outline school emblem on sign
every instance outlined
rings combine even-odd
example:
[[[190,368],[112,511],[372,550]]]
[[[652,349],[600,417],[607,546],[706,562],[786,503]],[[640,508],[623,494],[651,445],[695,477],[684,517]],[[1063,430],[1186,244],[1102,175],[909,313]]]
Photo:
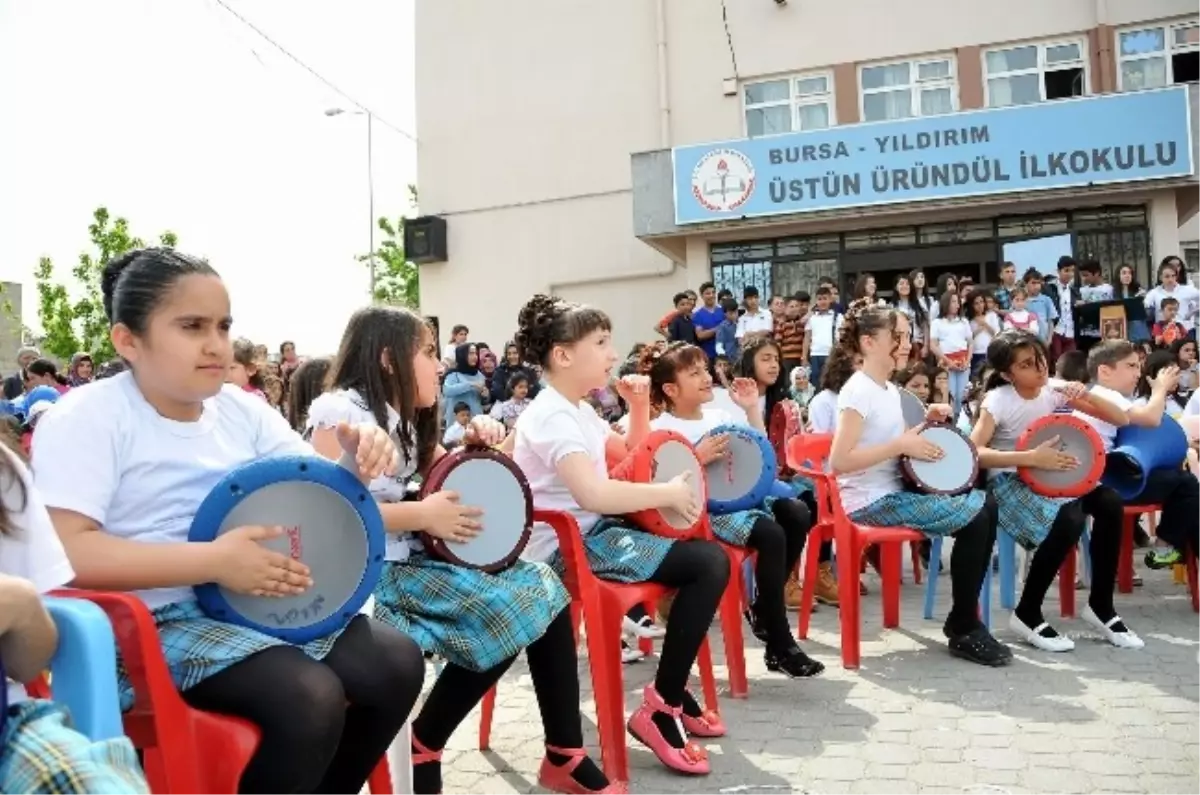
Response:
[[[741,152],[731,149],[717,149],[701,157],[692,173],[692,192],[697,202],[706,209],[713,212],[729,212],[742,206],[752,196],[755,186],[755,172],[751,161]]]

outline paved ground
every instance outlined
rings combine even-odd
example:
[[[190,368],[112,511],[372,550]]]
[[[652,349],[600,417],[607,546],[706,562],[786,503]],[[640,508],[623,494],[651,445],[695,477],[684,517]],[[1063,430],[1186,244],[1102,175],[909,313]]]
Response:
[[[1075,620],[1059,620],[1058,627],[1079,643],[1074,653],[1054,656],[1017,646],[1014,665],[996,671],[949,658],[940,639],[940,622],[921,619],[921,591],[910,583],[904,587],[901,628],[882,631],[876,580],[865,604],[863,667],[855,672],[840,668],[836,610],[824,607],[813,617],[814,631],[805,648],[828,665],[825,675],[810,681],[790,681],[766,672],[758,646],[747,650],[751,692],[749,700],[722,699],[721,708],[731,735],[707,744],[714,770],[706,779],[687,779],[669,774],[641,745],[630,743],[633,792],[828,792],[832,793],[939,792],[1102,792],[1197,793],[1199,728],[1198,618],[1190,609],[1185,586],[1174,584],[1168,572],[1140,571],[1147,584],[1129,596],[1118,595],[1118,610],[1148,643],[1140,653],[1113,649]],[[476,751],[477,712],[452,739],[445,758],[445,792],[534,792],[541,753],[541,726],[528,672],[520,662],[501,684],[492,753]],[[655,667],[653,658],[626,668],[627,709],[631,709]],[[597,748],[589,676],[583,659],[585,734],[590,747]],[[719,685],[726,686],[719,632],[712,632]],[[995,600],[994,622],[1002,639],[1009,640],[1006,615]],[[949,582],[943,575],[939,590],[939,616],[947,610]],[[1048,598],[1046,615],[1058,615],[1056,586]]]

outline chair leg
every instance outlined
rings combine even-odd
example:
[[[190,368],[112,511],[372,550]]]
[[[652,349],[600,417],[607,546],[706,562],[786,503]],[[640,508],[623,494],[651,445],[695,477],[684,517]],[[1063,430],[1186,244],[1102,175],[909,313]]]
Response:
[[[900,591],[902,575],[902,564],[903,544],[899,541],[880,544],[881,587],[883,603],[883,627],[888,628],[894,628],[899,626],[900,620]]]
[[[937,590],[937,583],[940,572],[943,538],[937,537],[932,540],[927,578],[925,585],[924,610],[924,619],[929,620],[933,619]]]
[[[855,544],[851,544],[849,549],[844,550],[838,557],[839,618],[841,627],[841,639],[843,666],[849,669],[858,669],[861,661],[861,631],[859,586],[860,578],[860,561],[863,551]]]
[[[920,542],[909,542],[910,555],[913,572],[914,583],[917,585],[922,585],[922,570],[920,554]]]
[[[1197,561],[1197,557],[1195,552],[1189,548],[1185,553],[1185,557],[1187,573],[1188,585],[1190,592],[1193,611],[1200,613],[1200,573],[1198,573]]]
[[[990,562],[985,572],[985,576],[980,595],[980,605],[981,619],[986,627],[990,632],[991,626],[991,602],[992,582],[993,578],[992,573],[992,569]]]
[[[818,539],[815,543],[810,543],[805,555],[804,572],[801,593],[801,602],[798,619],[798,638],[807,640],[815,594],[815,585],[818,575],[821,543]]]
[[[1006,533],[998,533],[997,538],[997,544],[999,563],[1000,591],[1000,598],[1001,608],[1007,610],[1014,610],[1016,602],[1015,588],[1016,580],[1016,544],[1014,539]],[[992,564],[989,560],[989,569]]]
[[[1076,568],[1076,550],[1074,546],[1069,552],[1059,571],[1060,611],[1063,618],[1073,618],[1076,613],[1076,595],[1075,590]]]
[[[1119,592],[1127,594],[1133,592],[1133,579],[1134,575],[1133,564],[1133,538],[1137,515],[1133,514],[1125,514],[1122,527],[1119,554],[1117,583]]]
[[[494,685],[485,695],[481,703],[481,715],[479,733],[479,750],[485,751],[490,749],[490,734],[492,726],[497,689]]]
[[[743,618],[741,609],[741,583],[736,581],[739,575],[735,574],[722,597],[718,607],[720,620],[725,646],[725,655],[729,678],[731,696],[735,698],[748,698],[748,681],[746,669],[743,627]],[[740,566],[735,565],[735,571],[740,571]]]
[[[623,676],[618,639],[620,635],[621,615],[606,617],[602,607],[588,613],[587,644],[597,716],[597,725],[604,771],[609,780],[628,781],[628,751],[625,735]]]
[[[654,650],[653,640],[650,638],[638,638],[638,647],[643,655],[650,656]],[[652,620],[657,621],[656,611],[658,606],[651,602],[647,602],[643,604],[643,608]]]

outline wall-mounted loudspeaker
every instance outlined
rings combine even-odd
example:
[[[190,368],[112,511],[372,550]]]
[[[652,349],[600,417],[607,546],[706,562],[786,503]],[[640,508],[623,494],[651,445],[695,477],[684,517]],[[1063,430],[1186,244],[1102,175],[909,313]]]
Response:
[[[444,262],[448,260],[447,243],[447,224],[444,218],[437,216],[425,216],[405,221],[404,240],[405,252],[409,260],[418,264]]]

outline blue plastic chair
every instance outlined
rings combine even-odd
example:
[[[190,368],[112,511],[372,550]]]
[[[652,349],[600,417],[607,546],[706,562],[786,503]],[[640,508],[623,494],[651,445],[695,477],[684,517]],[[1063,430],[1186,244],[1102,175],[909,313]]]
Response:
[[[44,602],[58,629],[59,646],[50,664],[52,699],[69,710],[75,728],[94,742],[124,737],[118,694],[116,662],[117,656],[114,634],[109,620],[101,608],[91,602],[61,597],[45,597]]]
[[[1016,541],[1006,533],[997,533],[997,542],[999,561],[1000,601],[1002,609],[1011,610],[1015,608],[1016,600],[1015,586],[1016,582]],[[1082,564],[1085,578],[1089,585],[1091,581],[1090,536],[1091,520],[1089,516],[1080,540],[1082,551]]]
[[[924,606],[924,618],[928,620],[933,618],[937,589],[937,585],[941,564],[941,558],[944,538],[939,536],[932,539],[926,586]],[[992,568],[989,562],[980,594],[980,607],[984,624],[990,631],[991,625],[991,612]]]

